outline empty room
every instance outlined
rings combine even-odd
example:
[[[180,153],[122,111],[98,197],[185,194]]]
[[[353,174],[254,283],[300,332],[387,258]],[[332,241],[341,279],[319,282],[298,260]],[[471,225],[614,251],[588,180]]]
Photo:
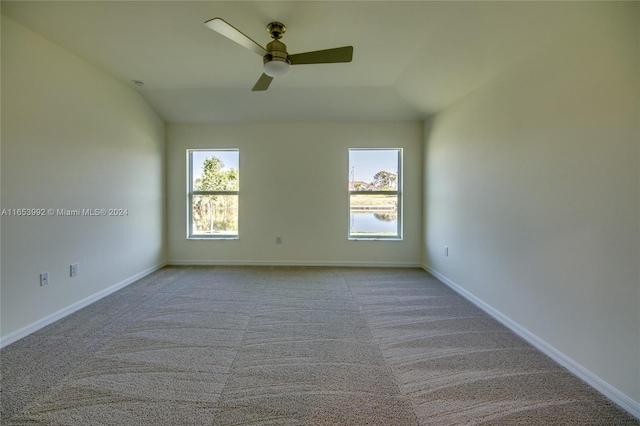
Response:
[[[0,240],[0,423],[4,425],[461,425],[640,425],[640,2],[343,1],[1,1],[0,38]]]

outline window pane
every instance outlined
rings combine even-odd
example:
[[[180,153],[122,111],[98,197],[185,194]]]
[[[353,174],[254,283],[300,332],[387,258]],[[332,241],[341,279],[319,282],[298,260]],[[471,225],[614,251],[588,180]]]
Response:
[[[367,194],[350,194],[350,235],[353,237],[377,237],[384,236],[386,237],[398,235],[398,195],[389,195]]]
[[[190,178],[188,182],[189,202],[189,219],[187,238],[238,238],[238,202],[239,180],[239,149],[224,149],[222,150],[188,150],[189,170]]]
[[[349,237],[359,239],[376,238],[401,239],[402,202],[401,149],[349,149],[349,214],[350,220]]]
[[[193,235],[205,236],[210,235],[237,235],[238,231],[238,195],[193,195],[192,228]]]
[[[379,150],[350,150],[349,155],[349,165],[350,169],[349,184],[349,190],[354,191],[365,191],[398,190],[398,174],[399,166],[398,161],[399,157],[397,149],[381,149]]]
[[[215,151],[192,151],[192,171],[193,181],[191,182],[193,191],[235,191],[239,190],[239,151],[233,151],[217,150]]]

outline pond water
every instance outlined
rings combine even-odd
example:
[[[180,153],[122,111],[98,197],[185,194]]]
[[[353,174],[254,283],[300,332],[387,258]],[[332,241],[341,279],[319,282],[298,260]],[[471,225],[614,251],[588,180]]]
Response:
[[[397,216],[383,213],[357,212],[351,212],[351,233],[373,233],[396,234],[397,230]]]

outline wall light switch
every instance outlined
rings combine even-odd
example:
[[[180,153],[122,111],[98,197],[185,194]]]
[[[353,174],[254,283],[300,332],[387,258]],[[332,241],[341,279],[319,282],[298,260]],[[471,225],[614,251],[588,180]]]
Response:
[[[75,263],[70,265],[70,277],[73,277],[78,275],[79,271],[79,264],[77,263]]]
[[[444,246],[444,256],[448,257],[449,253],[449,249],[448,246]]]
[[[43,286],[48,285],[49,281],[48,280],[48,272],[44,272],[40,274],[40,286]]]

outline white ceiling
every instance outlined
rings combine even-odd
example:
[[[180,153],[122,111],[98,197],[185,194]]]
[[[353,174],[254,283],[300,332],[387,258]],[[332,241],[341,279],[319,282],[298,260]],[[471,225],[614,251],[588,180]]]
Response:
[[[456,101],[532,51],[576,19],[575,3],[515,2],[336,1],[227,1],[2,1],[2,13],[128,84],[135,78],[147,84],[140,92],[165,121],[175,123],[294,121],[378,121],[421,120]],[[251,92],[252,87],[262,72],[262,58],[204,26],[204,21],[220,16],[264,46],[270,39],[265,26],[276,19],[288,27],[283,39],[290,54],[349,45],[355,46],[353,63],[294,66],[286,77],[274,80],[267,92]]]

